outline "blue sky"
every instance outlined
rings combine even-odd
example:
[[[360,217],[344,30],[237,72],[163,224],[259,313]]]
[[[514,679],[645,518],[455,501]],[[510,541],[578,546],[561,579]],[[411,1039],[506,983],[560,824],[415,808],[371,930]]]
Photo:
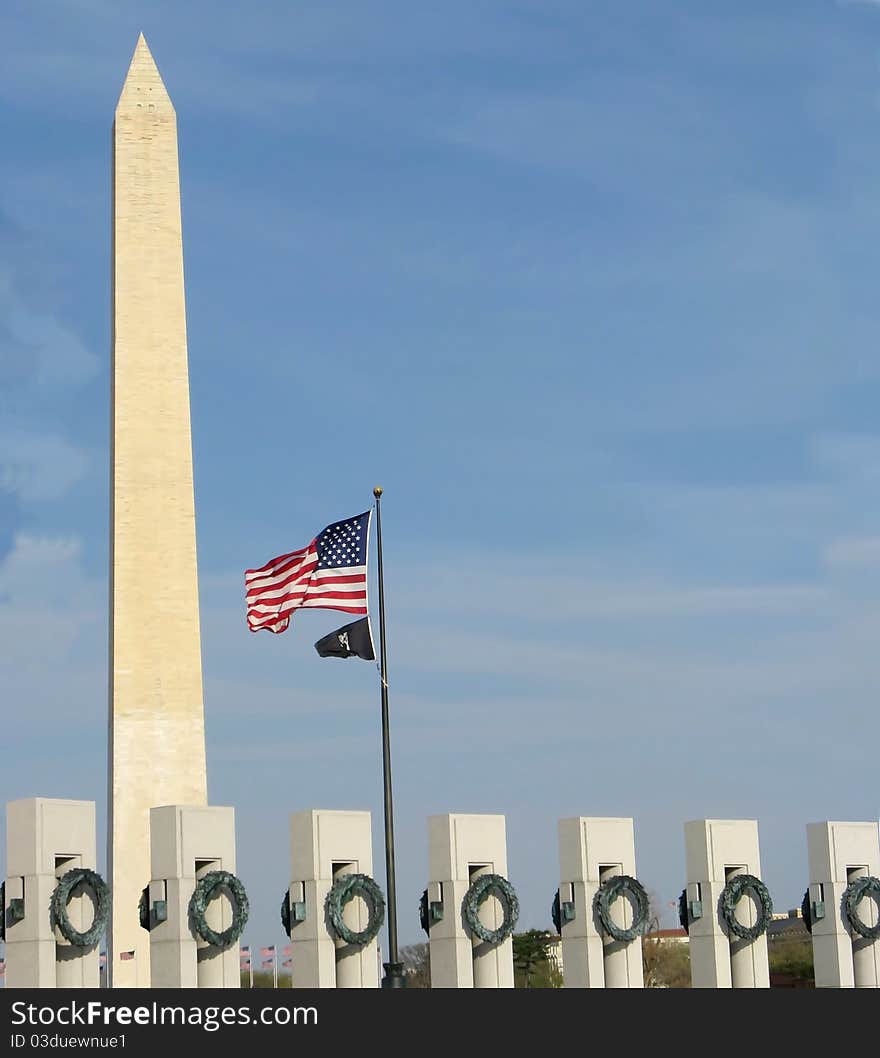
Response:
[[[880,561],[880,359],[876,285],[880,252],[880,3],[821,0],[669,4],[538,0],[345,3],[128,3],[117,0],[8,0],[3,15],[0,109],[0,663],[5,704],[1,800],[38,795],[95,799],[105,818],[109,379],[110,135],[114,108],[139,30],[144,31],[178,112],[210,801],[236,806],[240,872],[254,906],[245,941],[283,944],[277,908],[288,879],[287,813],[309,807],[372,809],[375,876],[384,883],[379,694],[374,666],[317,658],[312,643],[348,618],[326,610],[300,614],[282,637],[247,632],[242,571],[306,543],[325,524],[368,508],[374,483],[383,485],[400,941],[421,941],[416,910],[427,872],[426,816],[450,810],[506,814],[510,876],[522,899],[522,927],[546,927],[558,877],[556,820],[573,814],[634,816],[638,875],[666,913],[684,884],[683,821],[703,817],[759,819],[763,875],[780,910],[799,905],[807,879],[805,823],[823,819],[875,819]]]

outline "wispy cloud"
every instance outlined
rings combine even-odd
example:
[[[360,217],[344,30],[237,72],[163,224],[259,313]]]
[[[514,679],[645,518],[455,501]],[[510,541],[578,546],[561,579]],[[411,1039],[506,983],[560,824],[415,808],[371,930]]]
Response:
[[[14,494],[22,501],[43,501],[56,500],[68,493],[89,471],[89,456],[84,450],[64,438],[48,434],[0,431],[0,489]]]
[[[60,321],[50,312],[37,312],[27,306],[15,289],[11,269],[0,266],[0,379],[5,385],[29,383],[45,387],[62,386],[82,382],[95,374],[98,368],[98,358],[68,326]]]
[[[843,538],[832,541],[825,550],[824,554],[825,560],[829,565],[846,566],[880,566],[880,536],[876,537],[855,537]]]
[[[78,537],[17,533],[12,549],[0,565],[0,666],[3,670],[4,700],[28,707],[8,710],[7,722],[18,733],[58,730],[101,721],[106,709],[106,670],[103,666],[106,642],[106,582],[88,576],[83,566],[82,542]]]

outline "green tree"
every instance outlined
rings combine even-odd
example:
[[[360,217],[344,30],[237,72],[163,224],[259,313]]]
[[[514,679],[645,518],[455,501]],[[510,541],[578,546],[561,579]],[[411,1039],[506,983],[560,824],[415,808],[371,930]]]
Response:
[[[430,948],[428,943],[417,943],[403,946],[400,950],[401,961],[403,962],[407,988],[431,988],[430,967]]]
[[[688,943],[669,938],[662,938],[649,933],[642,938],[642,948],[644,983],[646,988],[691,988],[690,952]]]
[[[515,973],[515,986],[525,988],[546,987],[561,987],[561,980],[558,971],[548,958],[548,946],[554,939],[553,935],[547,930],[532,929],[513,936],[513,957]]]
[[[768,938],[768,954],[769,970],[771,975],[788,978],[793,986],[807,987],[814,986],[814,971],[812,943],[809,934],[803,936]]]
[[[689,943],[671,938],[665,938],[658,935],[661,925],[661,916],[657,909],[656,896],[649,892],[650,910],[646,931],[642,938],[642,952],[644,984],[646,988],[691,988],[690,956]]]
[[[255,970],[253,974],[253,988],[273,988],[273,973],[270,971]],[[292,979],[289,973],[278,973],[278,988],[292,988]],[[250,973],[246,970],[242,970],[240,976],[241,988],[250,988]]]

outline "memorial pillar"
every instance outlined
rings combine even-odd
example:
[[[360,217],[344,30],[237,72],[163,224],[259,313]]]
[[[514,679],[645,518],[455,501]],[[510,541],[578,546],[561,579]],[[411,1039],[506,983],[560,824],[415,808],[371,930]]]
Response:
[[[234,877],[236,868],[234,808],[225,807],[171,805],[153,808],[150,812],[151,879],[148,886],[144,909],[150,932],[141,934],[149,945],[152,988],[240,988],[240,962],[238,940],[223,948],[209,943],[194,930],[189,907],[198,882],[211,872],[227,872]],[[232,926],[233,914],[230,891],[221,885],[206,906],[205,919],[209,928],[220,933]]]
[[[87,948],[71,944],[53,923],[50,909],[53,895],[60,880],[69,871],[80,867],[95,872],[96,860],[95,802],[39,798],[28,798],[7,803],[5,905],[3,909],[6,933],[6,988],[97,988],[99,984],[99,941]],[[77,886],[66,905],[69,922],[77,932],[87,931],[93,921],[96,907],[94,897],[85,886]]]
[[[290,916],[290,935],[292,954],[292,984],[294,988],[379,988],[378,946],[376,936],[363,944],[349,943],[335,933],[327,907],[327,899],[333,885],[348,875],[365,875],[373,882],[371,814],[367,811],[320,810],[311,809],[290,814],[291,881],[286,898]],[[355,933],[366,931],[370,923],[370,910],[362,896],[354,895],[342,907],[342,924]]]
[[[735,877],[743,875],[754,877],[760,884],[760,865],[757,822],[750,820],[697,820],[685,824],[687,879],[685,898],[687,905],[692,987],[723,988],[770,987],[766,932],[749,940],[736,935],[722,914],[721,899],[728,886],[736,887]],[[756,893],[748,889],[741,894],[735,909],[735,919],[742,929],[752,928],[764,914],[756,902]]]
[[[507,861],[505,817],[501,815],[446,814],[428,817],[429,865],[428,902],[433,911],[429,935],[432,987],[467,988],[512,988],[514,984],[512,948],[512,940],[509,935],[496,944],[482,940],[468,925],[463,908],[465,897],[472,885],[482,876],[492,874],[506,879]],[[503,924],[504,910],[498,898],[491,892],[480,906],[479,919],[488,930],[496,930]]]
[[[640,935],[631,940],[618,940],[603,928],[596,902],[600,889],[613,878],[623,876],[635,880],[635,862],[633,820],[629,818],[604,818],[576,817],[558,820],[560,870],[559,904],[565,988],[643,988],[642,940]],[[633,924],[637,906],[624,893],[609,903],[608,911],[612,924],[620,930],[628,930]],[[643,914],[647,914],[647,897],[643,896]]]
[[[819,822],[806,825],[810,884],[806,895],[807,913],[810,919],[814,960],[815,987],[822,988],[880,987],[880,939],[865,938],[854,928],[846,916],[845,897],[848,887],[867,877],[880,878],[880,831],[876,822]],[[867,893],[855,904],[854,911],[860,921],[872,932],[878,922],[878,896]]]

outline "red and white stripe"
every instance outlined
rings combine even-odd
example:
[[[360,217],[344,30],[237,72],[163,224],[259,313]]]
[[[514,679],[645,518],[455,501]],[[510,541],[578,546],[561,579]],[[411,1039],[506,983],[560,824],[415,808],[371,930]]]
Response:
[[[307,547],[275,558],[259,569],[245,571],[246,600],[248,625],[251,631],[265,629],[278,634],[286,629],[295,610],[302,607],[335,609],[354,614],[367,614],[367,566],[317,569],[318,557],[315,537]]]

